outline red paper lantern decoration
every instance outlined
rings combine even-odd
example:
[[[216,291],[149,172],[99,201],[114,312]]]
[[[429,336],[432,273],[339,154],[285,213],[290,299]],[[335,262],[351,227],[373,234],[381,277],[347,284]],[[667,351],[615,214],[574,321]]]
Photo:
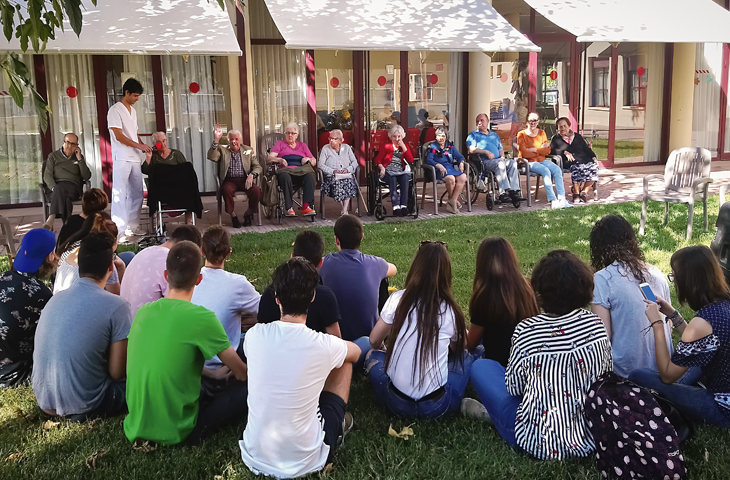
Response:
[[[552,80],[556,80],[558,76],[558,75],[557,71],[552,71],[550,74],[551,81]]]
[[[438,80],[438,76],[435,74],[431,74],[429,80],[432,85],[433,85],[437,84]]]
[[[330,84],[332,88],[337,88],[339,85],[339,80],[337,77],[333,77],[330,81]]]
[[[73,86],[69,86],[66,91],[68,97],[72,98],[76,98],[78,94],[78,92],[77,88]]]
[[[502,83],[506,83],[507,82],[509,78],[507,73],[503,73],[500,75],[500,79]]]
[[[190,92],[194,94],[199,92],[200,91],[200,87],[198,83],[194,82],[192,82],[189,86],[189,88]]]
[[[637,70],[637,74],[640,78],[641,77],[645,74],[645,70],[644,67],[638,67]]]
[[[386,80],[385,76],[380,76],[379,78],[378,76],[377,82],[380,87],[385,86],[386,82]]]

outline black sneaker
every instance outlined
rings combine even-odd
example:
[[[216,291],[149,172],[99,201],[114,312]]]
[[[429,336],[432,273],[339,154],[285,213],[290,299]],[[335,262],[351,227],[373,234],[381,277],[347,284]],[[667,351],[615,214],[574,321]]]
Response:
[[[237,216],[235,215],[234,214],[231,218],[232,222],[232,227],[235,228],[241,228],[242,225],[241,224]]]
[[[510,195],[506,192],[499,195],[499,203],[502,204],[510,203],[511,201]]]
[[[252,225],[253,214],[251,213],[246,213],[245,212],[244,217],[243,227],[247,227]]]
[[[515,208],[519,208],[520,206],[521,201],[521,197],[518,191],[512,190],[509,192],[509,196],[514,207]]]

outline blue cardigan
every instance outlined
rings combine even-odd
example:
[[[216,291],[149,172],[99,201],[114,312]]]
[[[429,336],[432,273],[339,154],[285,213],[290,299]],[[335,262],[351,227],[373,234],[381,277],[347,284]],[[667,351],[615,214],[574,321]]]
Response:
[[[465,160],[463,156],[451,142],[446,143],[443,149],[442,149],[437,141],[433,141],[427,148],[427,156],[426,160],[429,165],[436,166],[439,164],[453,164],[453,159],[456,159],[459,163]]]

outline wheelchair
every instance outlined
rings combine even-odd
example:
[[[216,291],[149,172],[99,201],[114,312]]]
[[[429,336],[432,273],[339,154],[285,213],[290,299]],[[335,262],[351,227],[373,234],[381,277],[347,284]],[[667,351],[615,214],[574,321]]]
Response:
[[[379,175],[377,170],[372,170],[368,176],[368,199],[371,206],[370,210],[375,216],[377,220],[381,221],[389,216],[395,217],[392,213],[389,215],[387,210],[383,202],[383,198],[390,195],[390,189],[388,184]],[[407,207],[409,216],[417,219],[419,212],[417,197],[417,186],[413,171],[411,170],[409,182],[409,198]]]

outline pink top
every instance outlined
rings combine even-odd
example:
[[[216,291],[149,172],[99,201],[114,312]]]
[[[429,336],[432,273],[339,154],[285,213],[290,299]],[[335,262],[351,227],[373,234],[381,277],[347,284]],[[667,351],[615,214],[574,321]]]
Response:
[[[291,148],[284,140],[279,140],[274,146],[271,150],[272,153],[277,153],[279,157],[284,157],[288,155],[296,155],[305,158],[314,158],[314,157],[306,144],[302,142],[296,142],[295,148]],[[300,165],[289,165],[288,168],[295,168]]]
[[[130,304],[133,317],[139,308],[147,303],[153,302],[163,297],[168,293],[169,285],[163,276],[166,269],[166,260],[170,250],[162,246],[147,247],[136,255],[128,265],[122,280],[120,296]]]

